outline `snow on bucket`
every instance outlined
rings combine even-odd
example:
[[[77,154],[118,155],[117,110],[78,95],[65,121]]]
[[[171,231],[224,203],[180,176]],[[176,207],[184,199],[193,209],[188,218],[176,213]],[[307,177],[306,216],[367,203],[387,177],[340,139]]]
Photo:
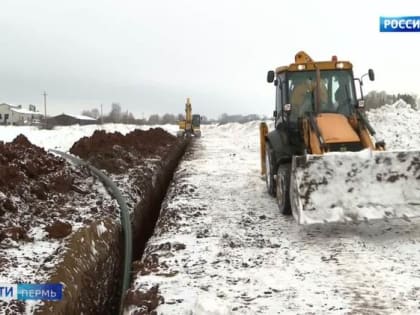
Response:
[[[323,155],[310,155],[294,157],[292,162],[291,183],[291,201],[292,213],[299,224],[306,224],[330,222],[340,222],[379,219],[420,217],[420,151],[395,152],[363,150],[359,152],[336,152]]]

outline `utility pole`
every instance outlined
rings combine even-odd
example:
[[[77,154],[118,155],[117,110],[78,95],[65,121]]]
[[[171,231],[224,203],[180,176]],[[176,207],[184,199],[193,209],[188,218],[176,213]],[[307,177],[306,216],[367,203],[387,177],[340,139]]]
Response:
[[[47,116],[46,101],[47,94],[44,90],[44,93],[42,94],[44,97],[44,114],[45,126],[47,126]]]
[[[101,107],[101,125],[103,125],[103,105],[102,103],[100,109]]]

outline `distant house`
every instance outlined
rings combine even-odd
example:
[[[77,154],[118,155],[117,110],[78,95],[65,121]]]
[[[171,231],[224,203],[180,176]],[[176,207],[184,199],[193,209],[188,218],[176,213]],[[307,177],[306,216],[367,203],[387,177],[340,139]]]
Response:
[[[31,109],[25,109],[20,106],[16,106],[4,103],[0,104],[0,124],[7,125],[30,125],[36,122],[39,122],[42,116],[41,112],[36,111],[35,106],[31,105],[28,107]]]
[[[82,125],[95,124],[97,123],[97,119],[90,117],[81,115],[77,115],[67,114],[64,113],[53,117],[49,117],[47,120],[47,124],[50,126],[65,126],[77,124]]]

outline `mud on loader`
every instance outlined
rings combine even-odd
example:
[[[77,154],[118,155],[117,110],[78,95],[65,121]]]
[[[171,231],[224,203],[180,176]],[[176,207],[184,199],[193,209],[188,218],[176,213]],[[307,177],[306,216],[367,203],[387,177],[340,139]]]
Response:
[[[302,50],[296,54],[294,63],[268,72],[267,81],[274,84],[276,92],[274,116],[274,130],[268,132],[267,124],[263,122],[260,126],[261,160],[262,174],[265,175],[267,188],[270,195],[275,196],[280,211],[285,214],[292,214],[299,224],[357,221],[377,219],[403,218],[409,220],[420,215],[420,152],[411,151],[403,152],[393,152],[385,151],[385,142],[375,140],[375,132],[363,112],[363,76],[368,75],[370,80],[374,81],[374,73],[371,69],[359,79],[353,77],[352,64],[347,61],[338,61],[335,55],[328,61],[315,62]],[[360,90],[360,100],[356,95],[356,80]]]
[[[193,136],[197,137],[201,137],[200,122],[201,124],[201,116],[197,114],[192,115],[192,108],[190,100],[190,98],[187,98],[185,110],[185,119],[179,121],[179,129],[177,133],[177,137],[189,137]]]

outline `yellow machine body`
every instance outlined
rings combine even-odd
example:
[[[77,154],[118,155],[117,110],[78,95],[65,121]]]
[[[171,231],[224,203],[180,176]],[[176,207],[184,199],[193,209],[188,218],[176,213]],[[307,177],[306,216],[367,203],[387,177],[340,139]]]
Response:
[[[266,122],[260,124],[261,164],[261,172],[265,177],[269,194],[275,196],[282,212],[287,214],[291,213],[300,224],[305,224],[398,218],[408,219],[420,215],[420,152],[416,151],[389,152],[385,150],[385,142],[375,140],[375,132],[362,111],[363,100],[356,100],[354,82],[353,74],[351,62],[338,60],[335,56],[328,61],[315,61],[305,52],[301,51],[296,54],[294,63],[276,68],[267,74],[267,81],[273,83],[280,92],[276,92],[275,129],[269,132]],[[344,104],[347,110],[338,109],[327,111],[328,100],[323,104],[322,96],[328,97],[331,104],[334,96],[330,89],[339,81],[327,78],[339,78],[344,73],[348,78],[347,93],[353,95],[353,101]],[[312,78],[304,91],[311,101],[298,111],[291,100],[294,85],[293,78],[298,78],[297,72]],[[373,71],[369,69],[369,79],[374,80]],[[290,91],[285,96],[277,97],[285,91]]]
[[[200,137],[201,135],[201,130],[200,126],[201,124],[201,116],[197,114],[192,115],[192,107],[190,99],[188,97],[185,106],[185,119],[178,122],[179,128],[177,135],[179,137],[192,137],[190,136]]]

